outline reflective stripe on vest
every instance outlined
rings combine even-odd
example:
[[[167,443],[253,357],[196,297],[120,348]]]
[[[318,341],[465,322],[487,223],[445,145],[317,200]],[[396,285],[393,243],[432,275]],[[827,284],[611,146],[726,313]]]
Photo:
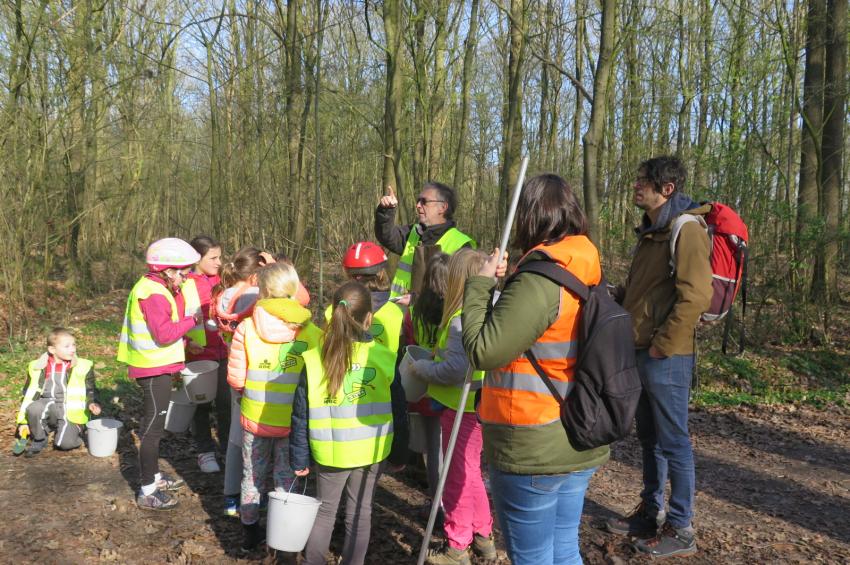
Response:
[[[429,383],[427,390],[428,395],[445,406],[457,411],[460,404],[460,398],[462,391],[462,385],[446,385],[434,383]],[[438,362],[443,361],[447,344],[450,326],[452,321],[461,315],[462,310],[458,309],[450,318],[444,328],[439,331],[434,361]],[[471,387],[464,406],[464,412],[470,413],[475,412],[474,402],[475,398],[474,391],[480,389],[485,375],[484,371],[473,371]]]
[[[390,386],[393,380],[396,354],[373,340],[367,343],[358,342],[353,345],[351,369],[346,373],[342,386],[335,396],[329,396],[319,348],[309,350],[303,354],[307,377],[309,428],[309,440],[313,459],[322,465],[343,468],[353,468],[380,462],[388,456],[391,448],[393,435],[393,421]]]
[[[192,278],[186,279],[181,288],[181,293],[183,294],[185,304],[183,313],[187,316],[194,316],[195,312],[202,312],[202,306],[196,280]],[[206,334],[203,320],[197,324],[186,334],[189,339],[199,346],[204,347],[207,345]]]
[[[75,424],[85,425],[88,420],[86,386],[85,379],[93,366],[93,362],[87,359],[77,358],[76,364],[72,368],[66,387],[64,405],[65,415],[68,421]],[[16,424],[27,424],[26,413],[27,408],[42,391],[39,381],[44,369],[37,366],[38,361],[31,361],[28,366],[28,374],[29,378],[23,401],[16,420]]]
[[[546,385],[523,353],[504,367],[492,372],[485,378],[478,409],[479,419],[488,424],[519,426],[537,426],[550,424],[560,419],[560,407]],[[578,351],[577,335],[578,329],[579,300],[565,289],[560,288],[559,317],[544,332],[531,347],[544,371],[561,395],[566,396],[570,392]],[[598,252],[586,236],[569,236],[551,246],[538,245],[529,252],[541,252],[560,265],[569,268],[578,278],[587,284],[597,284],[601,278],[601,269],[599,265]]]
[[[290,427],[294,395],[304,366],[304,362],[301,354],[308,349],[317,346],[322,332],[312,324],[308,324],[301,329],[294,340],[288,343],[272,343],[264,341],[257,332],[252,318],[247,318],[244,322],[244,344],[247,363],[247,374],[241,402],[241,413],[244,418],[259,424],[280,427]]]
[[[404,295],[410,292],[413,259],[415,249],[421,239],[415,225],[411,229],[391,283],[390,294],[391,298]],[[469,236],[454,227],[446,231],[436,243],[442,252],[451,255],[466,245],[476,248],[478,244]]]
[[[398,305],[390,301],[388,301],[373,313],[373,321],[369,331],[375,341],[394,352],[398,351],[400,336],[404,318],[404,312]],[[324,313],[326,321],[329,321],[332,313],[332,305],[328,305]]]
[[[156,343],[148,327],[138,302],[156,294],[164,296],[171,307],[171,318],[172,322],[180,321],[176,303],[171,293],[161,284],[143,276],[131,290],[128,300],[117,353],[117,360],[135,367],[146,368],[159,367],[183,362],[185,358],[184,348],[181,338],[169,345],[161,346]]]

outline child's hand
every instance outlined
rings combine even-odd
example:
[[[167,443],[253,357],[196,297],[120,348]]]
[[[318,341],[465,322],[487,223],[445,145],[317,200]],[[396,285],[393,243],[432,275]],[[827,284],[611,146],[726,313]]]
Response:
[[[397,304],[403,306],[409,306],[412,298],[412,295],[409,293],[401,296],[393,299],[392,301]]]
[[[201,324],[203,324],[204,320],[203,312],[201,310],[197,310],[192,316],[193,319],[196,325]]]
[[[507,271],[507,259],[508,253],[506,252],[501,262],[497,264],[500,249],[496,247],[489,258],[481,268],[478,275],[492,278],[495,277],[503,277]]]
[[[96,416],[100,415],[102,410],[101,409],[100,405],[94,402],[93,402],[89,404],[88,408],[91,414],[92,414]]]
[[[309,468],[304,468],[306,469],[299,470],[295,470],[294,473],[297,477],[304,477],[308,475],[310,471],[309,472]]]
[[[29,437],[30,433],[29,426],[26,424],[22,424],[17,427],[16,433],[16,437],[25,438]]]

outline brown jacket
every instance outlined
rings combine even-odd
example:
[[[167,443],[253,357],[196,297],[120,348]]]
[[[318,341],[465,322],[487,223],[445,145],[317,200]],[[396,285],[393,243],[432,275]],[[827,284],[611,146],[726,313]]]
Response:
[[[705,230],[697,222],[687,222],[682,227],[677,245],[675,273],[671,276],[670,259],[670,241],[672,220],[681,213],[672,215],[664,225],[641,230],[623,295],[622,305],[633,317],[636,348],[647,348],[653,345],[665,356],[693,354],[694,350],[694,330],[702,313],[709,308],[712,295],[712,273],[710,265],[710,243]],[[711,209],[708,204],[686,211],[694,215],[705,215]]]

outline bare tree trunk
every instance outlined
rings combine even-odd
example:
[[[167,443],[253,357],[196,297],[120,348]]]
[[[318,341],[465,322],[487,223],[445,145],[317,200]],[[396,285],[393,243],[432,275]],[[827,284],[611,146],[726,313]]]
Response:
[[[505,100],[503,131],[503,149],[497,225],[501,225],[501,220],[507,212],[508,200],[511,188],[516,181],[520,166],[523,137],[522,112],[523,96],[522,80],[525,52],[525,22],[527,7],[526,0],[511,0],[509,21],[509,53],[507,73],[507,88]]]
[[[479,0],[471,0],[470,21],[465,45],[461,84],[461,106],[460,119],[458,127],[458,141],[455,158],[453,186],[456,190],[460,190],[464,176],[464,165],[466,142],[470,109],[470,99],[469,90],[473,70],[477,39],[479,15]]]
[[[795,246],[797,264],[802,266],[810,262],[804,258],[810,257],[810,250],[815,246],[812,237],[818,212],[818,201],[820,181],[821,144],[823,113],[823,103],[825,48],[825,28],[826,0],[809,0],[806,27],[806,57],[803,94],[803,109],[801,113],[804,124],[801,137],[801,154]],[[808,279],[803,271],[803,282]],[[806,289],[798,289],[807,294]]]
[[[385,53],[386,57],[386,87],[383,134],[383,169],[382,180],[384,187],[394,185],[402,203],[399,207],[399,214],[402,222],[406,222],[406,208],[402,197],[406,188],[401,186],[399,138],[402,78],[399,66],[399,59],[401,55],[401,0],[385,0],[383,7],[383,17],[386,41]]]
[[[602,235],[599,231],[599,216],[597,168],[605,122],[605,113],[607,109],[608,91],[610,82],[616,17],[616,0],[603,0],[599,57],[594,74],[593,100],[589,127],[583,138],[584,156],[583,187],[585,211],[587,216],[590,237],[600,246]]]
[[[824,109],[825,118],[823,126],[821,188],[820,211],[825,231],[824,244],[817,246],[817,254],[813,285],[813,299],[831,304],[836,300],[838,291],[837,265],[840,198],[843,164],[845,108],[847,93],[847,18],[848,0],[827,0],[827,28]]]
[[[584,102],[579,86],[582,82],[584,66],[583,50],[586,33],[585,23],[586,11],[586,0],[576,0],[575,4],[576,14],[575,40],[576,44],[575,53],[575,103],[572,128],[569,174],[572,178],[577,176],[579,157],[579,145],[581,137]]]

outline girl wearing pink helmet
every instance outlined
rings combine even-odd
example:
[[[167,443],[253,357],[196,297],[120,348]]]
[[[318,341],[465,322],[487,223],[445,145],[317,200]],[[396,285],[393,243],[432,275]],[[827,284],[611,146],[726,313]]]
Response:
[[[184,302],[179,290],[190,269],[202,257],[186,242],[177,238],[165,238],[152,243],[146,253],[148,272],[136,282],[129,295],[116,359],[128,365],[128,374],[143,390],[143,415],[138,433],[140,437],[139,458],[141,485],[136,501],[139,508],[155,510],[169,510],[177,506],[177,500],[166,492],[178,489],[184,482],[161,473],[158,466],[159,446],[170,396],[172,375],[183,369],[185,360],[183,338],[202,318],[201,312],[192,317],[184,315]]]

